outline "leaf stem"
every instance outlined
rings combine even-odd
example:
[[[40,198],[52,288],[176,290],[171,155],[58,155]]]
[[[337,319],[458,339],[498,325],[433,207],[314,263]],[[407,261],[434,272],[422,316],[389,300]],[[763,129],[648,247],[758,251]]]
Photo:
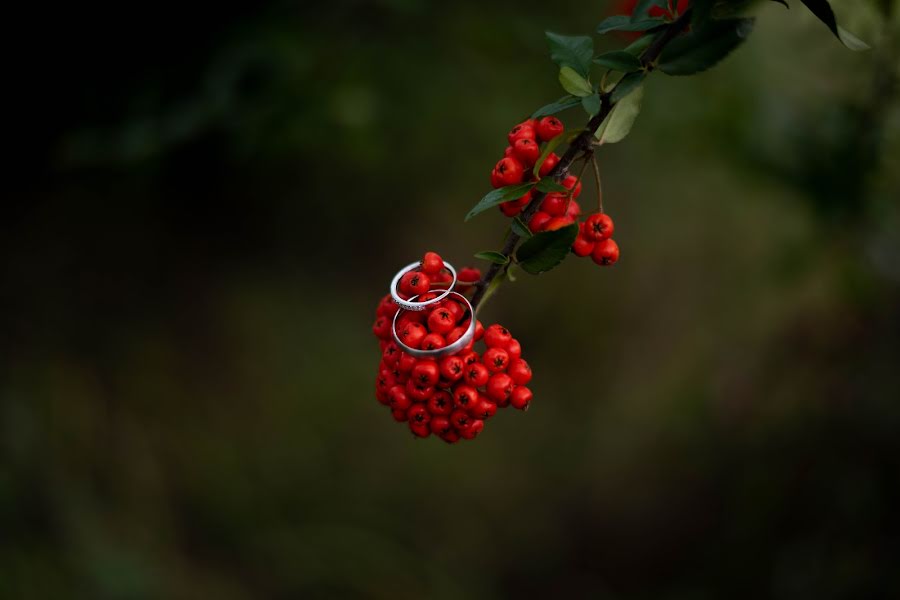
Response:
[[[596,158],[596,156],[592,154],[591,158],[595,179],[597,190],[598,210],[599,214],[604,212],[603,207],[603,196],[602,191],[601,178],[598,164]]]

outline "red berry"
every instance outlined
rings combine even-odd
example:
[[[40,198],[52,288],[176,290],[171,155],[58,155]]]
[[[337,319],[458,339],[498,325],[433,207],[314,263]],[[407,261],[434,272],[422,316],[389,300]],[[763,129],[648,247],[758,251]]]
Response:
[[[425,386],[432,386],[437,384],[440,376],[439,367],[434,361],[428,360],[420,360],[412,370],[411,375],[412,379],[418,383]]]
[[[388,391],[389,403],[392,409],[406,411],[411,406],[412,402],[408,395],[405,387],[400,385],[395,385]]]
[[[568,189],[573,190],[571,195],[574,199],[580,196],[582,189],[582,184],[580,180],[576,177],[572,175],[569,175],[562,181],[562,185]]]
[[[525,169],[520,161],[512,157],[505,157],[496,164],[492,173],[492,187],[503,187],[522,183]]]
[[[548,193],[540,205],[540,210],[554,217],[561,217],[566,214],[569,201],[565,195],[560,193]]]
[[[440,255],[434,252],[426,252],[422,261],[422,271],[428,275],[431,276],[438,274],[444,267],[444,263]]]
[[[411,296],[424,294],[429,291],[430,285],[430,279],[426,274],[416,271],[409,271],[402,276],[399,283],[399,290],[402,292]]]
[[[498,347],[491,347],[486,350],[483,356],[483,363],[487,369],[492,373],[502,372],[508,367],[510,358],[506,350]]]
[[[450,421],[454,428],[458,431],[466,428],[472,419],[466,410],[460,409],[458,408],[451,413],[450,417]]]
[[[536,131],[541,141],[548,141],[563,133],[564,129],[563,123],[555,117],[551,116],[548,116],[541,119],[538,123]]]
[[[395,342],[390,341],[385,347],[382,353],[382,359],[386,365],[396,365],[399,360],[401,352]]]
[[[474,341],[480,341],[483,337],[484,333],[484,329],[483,325],[480,320],[476,320],[476,325],[474,335]]]
[[[603,266],[610,266],[614,264],[618,261],[620,252],[617,243],[611,239],[607,239],[597,243],[592,253],[592,260],[597,264]]]
[[[513,217],[517,215],[521,212],[521,207],[514,201],[508,201],[500,203],[499,208],[502,214],[507,217]]]
[[[462,428],[458,429],[460,436],[469,440],[474,439],[484,429],[484,422],[480,419],[472,419],[467,425]]]
[[[414,436],[421,438],[428,437],[431,433],[429,424],[425,423],[416,423],[410,420],[409,424],[409,428]]]
[[[459,339],[465,334],[466,328],[459,326],[451,330],[445,337],[446,341],[448,345],[454,343]]]
[[[448,417],[446,416],[434,416],[429,423],[429,428],[435,435],[442,436],[451,431],[453,431],[453,427]]]
[[[513,338],[503,347],[506,351],[508,353],[510,362],[520,358],[522,353],[521,346],[519,342]]]
[[[460,436],[456,429],[452,429],[439,437],[444,441],[449,444],[453,444],[459,442]]]
[[[389,405],[389,397],[387,392],[380,390],[376,388],[375,393],[376,399],[380,404],[385,405]]]
[[[572,251],[576,256],[583,257],[590,255],[594,248],[595,242],[584,234],[584,227],[582,223],[580,231],[572,245]]]
[[[474,407],[470,410],[470,414],[475,418],[479,419],[486,420],[495,415],[497,411],[497,404],[482,396],[481,397]]]
[[[431,416],[424,404],[414,404],[407,410],[407,417],[411,423],[427,424],[431,420]]]
[[[439,369],[441,376],[450,381],[456,381],[463,377],[465,364],[460,356],[452,355],[442,359],[439,365]]]
[[[450,310],[445,307],[439,307],[431,312],[427,320],[428,328],[432,333],[442,334],[446,334],[455,327],[456,320]]]
[[[539,145],[534,139],[525,138],[521,138],[516,140],[512,147],[514,156],[520,160],[526,168],[532,167],[540,156],[541,152]]]
[[[573,220],[568,217],[555,217],[548,221],[544,229],[546,231],[554,231],[568,226],[573,224]]]
[[[464,384],[459,384],[454,388],[453,397],[456,406],[462,409],[467,410],[476,404],[479,398],[478,391],[472,386]]]
[[[479,269],[471,267],[465,267],[459,270],[458,277],[458,283],[475,283],[481,278],[481,273]]]
[[[532,197],[532,189],[527,192],[521,197],[515,200],[509,201],[516,204],[520,209],[524,209],[526,207],[530,204]]]
[[[449,415],[452,411],[454,404],[452,396],[447,392],[443,390],[437,390],[432,397],[427,400],[426,407],[432,415]]]
[[[422,339],[419,347],[424,350],[434,350],[443,348],[448,344],[443,336],[437,333],[429,333]]]
[[[403,422],[407,420],[407,411],[404,409],[392,409],[392,416],[395,420],[399,422]]]
[[[407,346],[411,348],[418,349],[427,334],[425,327],[419,323],[411,322],[412,323],[407,323],[398,331],[398,335],[401,341]]]
[[[480,361],[480,356],[477,352],[473,351],[469,351],[460,357],[466,366],[476,363]]]
[[[596,213],[591,215],[585,220],[584,229],[584,234],[587,238],[597,242],[610,238],[614,231],[614,224],[611,218],[606,213]]]
[[[512,338],[511,332],[500,324],[493,324],[486,329],[484,337],[485,343],[488,347],[498,347],[503,348]]]
[[[538,211],[533,216],[529,222],[528,225],[529,230],[535,233],[543,231],[546,225],[553,217],[547,213],[542,211]]]
[[[578,202],[574,198],[570,199],[566,215],[574,220],[575,220],[582,214],[582,210]]]
[[[379,316],[386,316],[392,319],[399,308],[389,293],[381,299],[377,308],[376,313]]]
[[[510,145],[505,148],[504,153],[504,157],[514,157],[515,155],[513,146]]]
[[[485,385],[490,377],[490,373],[488,369],[484,364],[478,362],[467,366],[464,373],[464,378],[467,383],[475,387],[480,387]]]
[[[375,321],[372,328],[373,332],[377,337],[385,340],[390,339],[391,335],[392,319],[385,316],[378,316]]]
[[[431,398],[435,392],[435,390],[433,386],[424,385],[411,377],[407,382],[405,388],[407,394],[410,400],[414,402],[424,402]]]
[[[501,400],[509,399],[514,386],[514,384],[510,376],[505,373],[497,373],[491,376],[486,386],[486,394],[492,399],[497,400]]]
[[[530,366],[524,359],[518,359],[510,362],[510,363],[507,373],[516,385],[520,386],[529,383],[532,378],[532,372]]]
[[[536,140],[537,135],[534,126],[529,122],[524,122],[513,127],[508,134],[508,142],[515,150],[515,144],[517,140],[524,139]]]
[[[521,410],[527,410],[533,397],[532,391],[528,388],[523,386],[517,386],[512,392],[510,396],[510,404],[515,408]]]
[[[550,153],[546,158],[542,164],[539,170],[539,175],[543,177],[547,175],[555,168],[559,161],[559,156],[554,153]]]
[[[414,367],[418,362],[416,358],[406,353],[402,353],[397,363],[397,369],[402,373],[409,373]]]

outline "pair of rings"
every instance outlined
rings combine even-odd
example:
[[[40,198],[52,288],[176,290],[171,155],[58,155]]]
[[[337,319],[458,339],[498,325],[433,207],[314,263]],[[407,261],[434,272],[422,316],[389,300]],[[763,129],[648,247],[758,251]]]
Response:
[[[457,281],[457,274],[453,266],[444,261],[444,266],[452,276],[452,281],[447,288],[434,290],[438,295],[431,299],[423,301],[416,301],[419,295],[406,299],[401,298],[397,290],[400,279],[408,272],[420,267],[422,262],[416,261],[399,270],[391,282],[390,292],[393,300],[400,308],[395,315],[392,324],[392,336],[394,341],[401,350],[417,358],[436,358],[457,353],[468,345],[474,338],[476,322],[472,305],[466,297],[453,290]],[[451,296],[460,299],[466,306],[470,316],[468,329],[458,340],[442,348],[427,350],[413,348],[403,343],[398,334],[396,328],[398,318],[404,311],[417,312],[425,310],[428,306],[436,304]]]

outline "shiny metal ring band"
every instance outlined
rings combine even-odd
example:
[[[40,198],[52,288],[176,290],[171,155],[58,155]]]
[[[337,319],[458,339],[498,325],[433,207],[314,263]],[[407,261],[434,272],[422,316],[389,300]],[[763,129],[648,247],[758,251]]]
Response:
[[[404,310],[398,310],[394,317],[392,324],[392,332],[393,340],[402,351],[417,358],[436,358],[457,353],[468,345],[474,339],[476,327],[476,320],[472,306],[468,299],[460,293],[449,290],[444,290],[449,292],[442,297],[450,295],[457,297],[465,303],[470,316],[470,323],[468,328],[464,334],[456,341],[442,348],[431,350],[416,349],[406,345],[401,340],[396,330],[397,319]],[[413,296],[414,299],[419,296]]]
[[[443,300],[451,293],[457,282],[457,274],[453,266],[444,261],[444,267],[452,274],[452,281],[447,287],[442,294],[432,299],[422,302],[414,302],[410,300],[405,300],[400,297],[397,290],[400,279],[408,272],[420,267],[422,262],[418,261],[410,264],[398,271],[391,283],[390,292],[394,302],[403,308],[410,311],[421,311],[430,305],[435,304]]]

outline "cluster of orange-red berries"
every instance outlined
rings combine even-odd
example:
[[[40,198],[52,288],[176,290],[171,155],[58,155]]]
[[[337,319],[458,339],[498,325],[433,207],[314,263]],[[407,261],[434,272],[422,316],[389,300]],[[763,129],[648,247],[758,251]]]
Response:
[[[541,119],[529,119],[514,126],[507,136],[509,144],[505,151],[505,156],[495,166],[491,174],[491,184],[496,188],[519,184],[545,176],[553,170],[559,161],[559,157],[551,151],[540,165],[537,178],[532,174],[532,170],[542,153],[541,144],[549,141],[562,134],[566,128],[557,117],[548,116]],[[582,184],[579,178],[568,174],[561,182],[566,192],[551,192],[545,195],[538,209],[527,222],[530,232],[553,231],[577,223],[583,212],[577,200],[582,191]],[[580,257],[590,256],[597,265],[606,266],[614,264],[619,259],[619,247],[611,238],[614,228],[613,220],[602,211],[589,215],[584,222],[580,223],[578,236],[572,246],[573,253]],[[506,217],[515,217],[531,203],[533,190],[529,190],[520,198],[502,203],[498,206]]]
[[[499,408],[510,406],[526,411],[532,399],[532,392],[526,385],[532,378],[530,366],[522,357],[521,345],[506,328],[496,323],[486,328],[476,319],[472,335],[472,315],[467,304],[448,297],[419,311],[403,310],[388,293],[377,306],[373,333],[378,337],[382,354],[375,386],[376,400],[390,408],[394,420],[407,423],[414,436],[425,437],[434,434],[450,444],[462,439],[473,439],[483,430],[485,421],[494,416]],[[439,296],[429,288],[432,282],[441,281],[449,284],[451,280],[439,255],[431,252],[425,254],[420,267],[403,274],[396,290],[402,298],[424,303]],[[416,357],[403,350],[398,341],[412,350],[437,351],[458,341],[465,345],[458,351],[445,355]],[[475,344],[481,342],[484,346],[482,353],[476,351]],[[461,339],[468,331],[472,337],[468,343]],[[460,281],[466,269],[460,269]]]

